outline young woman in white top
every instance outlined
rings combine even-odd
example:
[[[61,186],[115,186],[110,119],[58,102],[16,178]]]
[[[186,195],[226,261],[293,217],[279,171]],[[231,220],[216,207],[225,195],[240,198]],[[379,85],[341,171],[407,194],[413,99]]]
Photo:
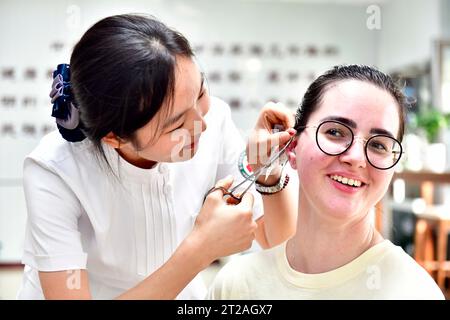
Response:
[[[233,179],[225,176],[240,177],[238,158],[245,146],[231,119],[229,107],[218,99],[209,97],[203,76],[194,62],[192,49],[184,37],[153,18],[136,15],[119,15],[103,19],[89,29],[74,48],[69,65],[58,66],[51,95],[59,130],[46,136],[24,162],[24,186],[28,212],[28,218],[23,261],[25,268],[23,284],[18,297],[24,299],[110,299],[114,298],[139,299],[203,298],[206,291],[197,275],[214,260],[249,248],[255,236],[262,248],[280,243],[293,233],[295,226],[295,210],[290,209],[287,188],[270,196],[254,197],[248,192],[238,205],[227,205],[220,190],[213,192],[204,200],[205,195],[213,185],[229,187]],[[278,123],[291,128],[295,122],[286,111],[268,107],[262,111],[267,122],[255,144],[276,140],[283,144],[289,140],[290,132],[271,134],[268,129]],[[278,171],[268,181],[275,184],[280,177]],[[278,203],[283,203],[283,213],[277,212]],[[263,218],[262,203],[266,210]]]
[[[390,77],[369,66],[350,65],[335,67],[317,78],[309,87],[298,110],[295,128],[299,134],[295,142],[288,147],[290,165],[297,170],[300,181],[297,230],[294,236],[286,242],[264,252],[247,255],[233,260],[220,271],[207,297],[218,299],[443,299],[443,294],[427,272],[399,247],[384,239],[375,228],[372,208],[386,194],[402,152],[401,142],[404,133],[406,104],[405,97]]]

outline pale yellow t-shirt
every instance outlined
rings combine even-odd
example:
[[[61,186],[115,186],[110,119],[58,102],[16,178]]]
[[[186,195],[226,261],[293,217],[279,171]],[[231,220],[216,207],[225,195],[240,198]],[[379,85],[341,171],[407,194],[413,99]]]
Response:
[[[307,274],[299,272],[291,268],[286,257],[286,242],[278,246],[268,250],[241,256],[233,259],[221,269],[211,286],[207,295],[207,299],[355,299],[444,299],[442,292],[427,272],[399,247],[394,245],[387,239],[371,248],[349,263],[332,271],[318,274]]]

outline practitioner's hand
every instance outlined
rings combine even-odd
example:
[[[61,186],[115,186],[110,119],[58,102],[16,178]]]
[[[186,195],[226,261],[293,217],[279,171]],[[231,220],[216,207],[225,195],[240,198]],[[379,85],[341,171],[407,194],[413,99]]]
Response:
[[[263,166],[269,160],[271,148],[275,147],[274,152],[282,148],[296,132],[292,127],[295,125],[295,118],[293,113],[281,103],[268,102],[262,109],[258,117],[257,122],[249,138],[247,145],[247,156],[248,162],[254,172]],[[258,182],[265,185],[274,185],[279,181],[281,174],[281,166],[276,166],[270,173],[266,180],[265,174],[259,177]],[[278,132],[273,132],[276,125],[282,126],[286,130]]]
[[[192,234],[197,241],[200,241],[202,250],[198,253],[202,255],[210,262],[222,257],[243,251],[251,247],[252,242],[255,236],[255,232],[257,225],[252,216],[252,211],[254,199],[252,193],[246,193],[239,204],[229,204],[223,198],[223,191],[217,190],[208,195],[200,212],[196,220]],[[230,176],[217,182],[216,187],[222,186],[227,189],[232,185],[233,178]]]

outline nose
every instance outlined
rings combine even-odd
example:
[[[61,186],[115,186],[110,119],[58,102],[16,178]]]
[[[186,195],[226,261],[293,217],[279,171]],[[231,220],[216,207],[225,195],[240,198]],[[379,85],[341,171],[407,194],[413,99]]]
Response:
[[[204,112],[203,114],[202,109],[200,106],[196,106],[194,109],[193,116],[194,126],[193,128],[194,132],[194,136],[200,135],[201,133],[205,131],[207,126],[203,116],[204,116]]]
[[[201,124],[200,122],[201,126],[201,132],[204,132],[206,130],[207,126],[207,125],[203,117],[199,118],[201,119]]]
[[[364,149],[365,143],[364,139],[356,137],[355,137],[352,143],[348,149],[342,154],[339,157],[340,161],[347,163],[352,166],[358,167],[365,168],[367,164],[366,160],[365,151]]]
[[[208,96],[207,96],[202,98],[204,99],[200,101],[199,102],[197,106],[197,107],[202,116],[204,116],[208,113],[210,105],[210,100]],[[207,93],[204,94],[207,95]]]

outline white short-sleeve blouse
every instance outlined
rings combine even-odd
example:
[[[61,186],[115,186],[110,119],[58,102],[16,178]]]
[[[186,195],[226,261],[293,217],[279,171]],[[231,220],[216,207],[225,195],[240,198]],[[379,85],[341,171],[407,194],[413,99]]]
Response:
[[[205,117],[207,128],[201,137],[196,155],[189,161],[173,163],[158,163],[153,169],[142,169],[134,166],[122,159],[114,149],[104,144],[105,153],[112,170],[108,169],[95,153],[91,142],[87,139],[77,143],[67,142],[55,131],[44,137],[35,150],[24,161],[24,186],[28,215],[23,261],[25,268],[23,283],[17,298],[28,299],[42,299],[43,295],[37,271],[53,271],[87,269],[92,297],[96,299],[112,299],[137,284],[167,261],[181,241],[188,235],[201,208],[204,196],[217,180],[231,174],[238,180],[242,179],[237,164],[239,155],[246,148],[242,138],[232,121],[229,106],[218,98],[212,98],[210,110]],[[177,298],[186,299],[201,299],[207,293],[198,275]],[[262,200],[254,191],[255,196],[254,219],[262,216]]]

